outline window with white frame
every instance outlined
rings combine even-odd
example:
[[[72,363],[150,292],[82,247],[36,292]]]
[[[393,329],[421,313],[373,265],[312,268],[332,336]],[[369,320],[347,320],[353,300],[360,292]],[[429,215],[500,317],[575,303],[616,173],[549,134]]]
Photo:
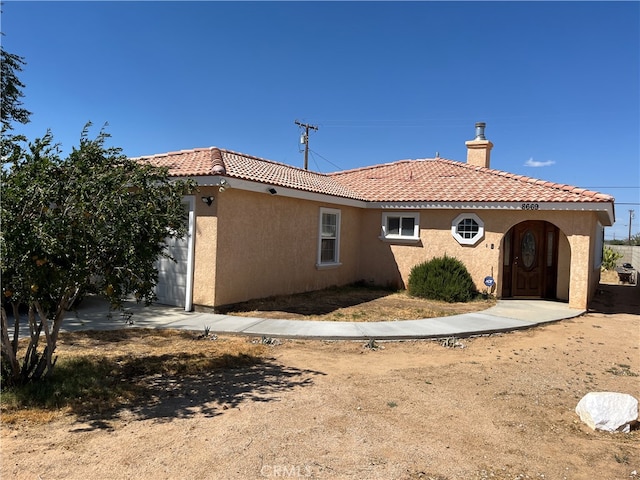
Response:
[[[396,241],[411,241],[416,242],[420,240],[419,233],[420,228],[419,221],[419,212],[385,212],[382,216],[382,234],[381,238],[385,240]]]
[[[340,222],[341,214],[340,210],[325,208],[321,208],[320,212],[318,254],[318,266],[324,266],[339,265]]]
[[[484,235],[484,223],[476,214],[470,213],[464,213],[457,216],[452,222],[451,231],[453,237],[462,245],[475,245]]]

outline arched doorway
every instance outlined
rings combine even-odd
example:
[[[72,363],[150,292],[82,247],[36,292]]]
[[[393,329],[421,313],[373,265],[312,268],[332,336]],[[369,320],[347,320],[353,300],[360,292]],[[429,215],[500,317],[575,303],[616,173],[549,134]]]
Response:
[[[503,282],[502,297],[522,297],[556,299],[557,295],[559,230],[555,225],[545,221],[526,221],[515,225],[508,231],[503,240],[503,267],[502,276]]]

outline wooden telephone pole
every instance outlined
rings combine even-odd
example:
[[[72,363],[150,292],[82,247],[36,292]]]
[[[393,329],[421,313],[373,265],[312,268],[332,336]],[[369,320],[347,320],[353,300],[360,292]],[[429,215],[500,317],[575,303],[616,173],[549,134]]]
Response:
[[[304,170],[308,170],[308,162],[309,140],[309,130],[313,130],[317,131],[319,127],[310,124],[302,123],[297,120],[296,119],[294,123],[300,127],[306,129],[301,139],[301,143],[304,143],[305,147],[304,152]]]

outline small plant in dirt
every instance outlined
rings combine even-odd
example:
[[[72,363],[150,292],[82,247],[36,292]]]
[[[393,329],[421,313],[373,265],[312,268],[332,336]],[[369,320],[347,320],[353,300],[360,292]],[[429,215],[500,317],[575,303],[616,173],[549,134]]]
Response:
[[[378,344],[374,338],[370,338],[368,342],[363,345],[363,347],[368,349],[371,350],[377,350],[382,347]]]
[[[625,454],[619,454],[615,453],[614,456],[615,459],[617,463],[624,464],[626,465],[629,464],[629,456]]]
[[[445,255],[417,265],[413,267],[410,273],[408,284],[408,293],[412,296],[445,301],[450,303],[457,302],[467,302],[473,299],[476,293],[476,289],[470,274],[463,263],[457,259]]]
[[[450,337],[447,337],[441,340],[440,342],[443,347],[448,348],[464,348],[464,344],[463,344],[454,336]]]
[[[632,371],[630,365],[622,364],[618,364],[606,370],[606,372],[618,376],[629,376],[636,377],[640,375]]]
[[[196,337],[198,340],[203,339],[216,340],[218,339],[217,335],[213,334],[210,333],[210,326],[205,326],[204,329],[204,333],[199,335]]]

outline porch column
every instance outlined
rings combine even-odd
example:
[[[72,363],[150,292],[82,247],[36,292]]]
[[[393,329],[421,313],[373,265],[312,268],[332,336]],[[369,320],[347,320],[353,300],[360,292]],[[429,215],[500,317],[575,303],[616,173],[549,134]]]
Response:
[[[589,280],[591,268],[590,261],[590,237],[583,235],[573,235],[568,238],[571,248],[570,278],[569,285],[569,307],[573,308],[586,310],[588,305]]]

